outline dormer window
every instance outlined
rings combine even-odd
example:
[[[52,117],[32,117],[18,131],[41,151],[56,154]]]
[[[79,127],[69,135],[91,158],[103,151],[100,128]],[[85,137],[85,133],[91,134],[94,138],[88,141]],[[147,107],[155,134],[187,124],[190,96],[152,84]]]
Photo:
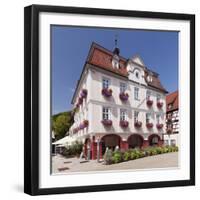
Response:
[[[169,104],[168,105],[168,109],[171,109],[173,106],[173,104],[171,103]]]
[[[112,64],[113,68],[117,68],[118,70],[119,66],[119,56],[115,54],[113,57],[112,62]]]
[[[120,61],[119,56],[120,51],[119,48],[116,47],[113,52],[112,64],[113,68],[117,68],[117,70],[120,66],[119,65],[119,59]]]
[[[154,81],[153,80],[152,76],[150,75],[147,76],[147,81],[150,82]]]

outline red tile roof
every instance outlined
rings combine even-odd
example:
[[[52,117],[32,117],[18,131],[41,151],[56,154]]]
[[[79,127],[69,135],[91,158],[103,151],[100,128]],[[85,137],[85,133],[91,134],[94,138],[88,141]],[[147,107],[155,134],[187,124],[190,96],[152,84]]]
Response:
[[[113,68],[112,63],[113,52],[93,42],[90,48],[88,56],[85,64],[90,64],[100,68],[128,78],[128,72],[126,66],[127,63],[129,59],[127,59],[119,55],[119,61],[120,65],[119,69],[115,68]],[[146,81],[148,85],[152,87],[160,90],[166,93],[168,93],[165,89],[160,82],[159,77],[158,79],[158,74],[150,70],[146,67],[144,67],[145,73],[145,79]],[[77,83],[75,92],[72,98],[72,103],[73,103],[75,95],[84,71],[86,65],[85,65],[82,71],[81,76],[78,82]],[[148,82],[146,79],[146,78],[149,73],[151,73],[152,77],[152,82]],[[135,63],[136,64],[140,66],[139,64]]]
[[[166,96],[167,111],[167,112],[174,111],[172,110],[177,110],[179,106],[178,105],[178,91],[174,91],[176,92],[170,93],[170,94]]]
[[[113,52],[95,43],[92,43],[89,54],[87,60],[88,63],[104,69],[115,73],[123,76],[128,77],[128,73],[126,68],[126,64],[128,60],[121,56],[119,56],[120,62],[120,67],[119,69],[113,68],[112,63]],[[167,92],[163,86],[162,85],[158,77],[158,74],[150,70],[145,67],[146,71],[145,76],[145,80],[147,76],[150,71],[152,75],[153,74],[152,78],[152,82],[148,82],[146,79],[146,81],[148,85],[155,88],[167,93]]]
[[[124,58],[120,56],[119,57],[120,67],[119,69],[115,68],[113,68],[112,64],[112,60],[113,54],[112,52],[94,43],[93,43],[90,51],[92,52],[88,55],[90,55],[88,58],[88,63],[89,63],[98,67],[100,67],[106,70],[108,70],[123,76],[128,76],[128,74],[126,68],[126,64],[127,60]]]

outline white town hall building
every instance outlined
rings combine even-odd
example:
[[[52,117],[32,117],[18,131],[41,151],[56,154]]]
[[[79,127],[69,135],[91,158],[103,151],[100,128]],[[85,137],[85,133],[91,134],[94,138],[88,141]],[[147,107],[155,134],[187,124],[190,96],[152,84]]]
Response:
[[[166,97],[167,92],[162,85],[159,79],[159,75],[146,67],[139,55],[129,59],[120,56],[119,48],[115,48],[113,52],[100,46],[96,43],[92,43],[90,50],[72,99],[72,103],[74,108],[74,122],[69,131],[71,137],[84,143],[84,152],[87,157],[88,151],[92,159],[97,159],[97,153],[101,158],[107,147],[113,149],[117,147],[122,150],[138,147],[145,147],[151,145],[163,145],[163,135],[165,131]]]

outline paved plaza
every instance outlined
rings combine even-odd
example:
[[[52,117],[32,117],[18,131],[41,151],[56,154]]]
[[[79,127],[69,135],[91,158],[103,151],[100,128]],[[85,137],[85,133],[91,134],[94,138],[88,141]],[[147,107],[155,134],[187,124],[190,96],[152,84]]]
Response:
[[[66,158],[59,154],[52,157],[52,172],[55,173],[60,173],[79,172],[98,171],[117,170],[144,169],[161,168],[178,167],[178,152],[173,152],[175,153],[169,153],[152,156],[129,161],[116,164],[109,165],[105,165],[102,161],[98,163],[97,160],[93,160],[87,161],[83,159],[75,158]]]

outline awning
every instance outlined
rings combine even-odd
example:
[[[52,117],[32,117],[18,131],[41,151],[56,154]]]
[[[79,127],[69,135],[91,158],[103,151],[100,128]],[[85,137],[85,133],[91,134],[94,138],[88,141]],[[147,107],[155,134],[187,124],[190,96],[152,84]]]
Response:
[[[74,141],[75,143],[76,139],[70,136],[67,136],[51,144],[56,145],[71,145]]]

